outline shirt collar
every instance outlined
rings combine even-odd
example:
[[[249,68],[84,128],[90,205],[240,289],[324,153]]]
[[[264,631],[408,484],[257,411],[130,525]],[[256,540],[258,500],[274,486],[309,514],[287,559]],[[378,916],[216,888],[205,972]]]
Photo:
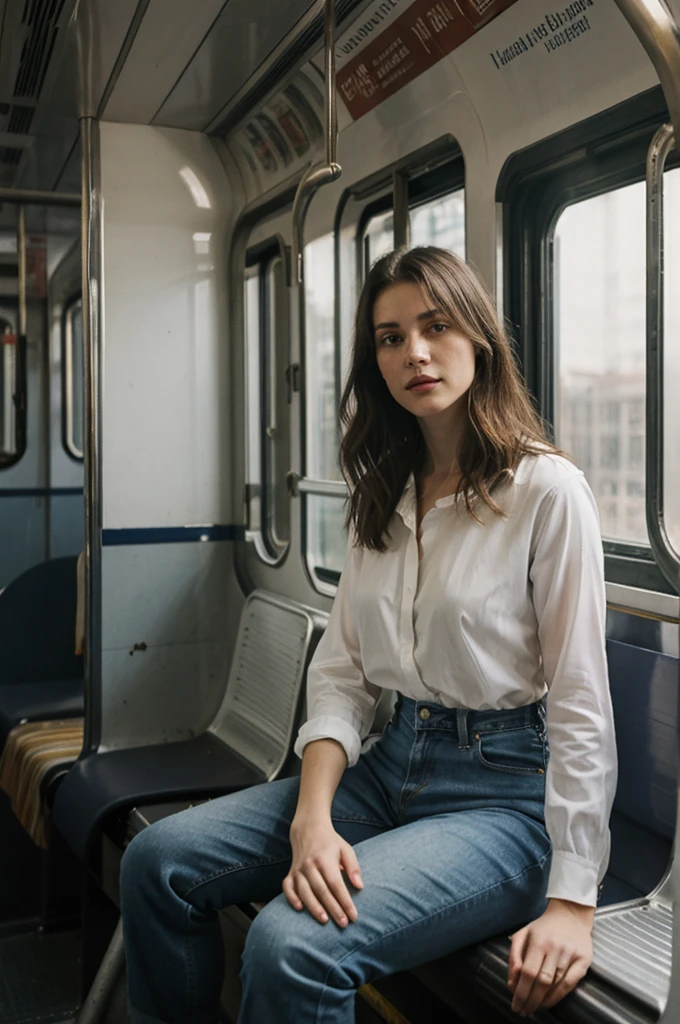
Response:
[[[403,492],[395,510],[401,517],[407,527],[416,533],[417,491],[414,474],[411,473],[408,478]],[[457,495],[453,493],[437,500],[434,507],[437,508],[444,508],[453,505],[457,500]]]
[[[416,521],[417,493],[414,474],[410,473],[404,489],[395,510],[401,517],[405,525],[415,533],[416,529]]]

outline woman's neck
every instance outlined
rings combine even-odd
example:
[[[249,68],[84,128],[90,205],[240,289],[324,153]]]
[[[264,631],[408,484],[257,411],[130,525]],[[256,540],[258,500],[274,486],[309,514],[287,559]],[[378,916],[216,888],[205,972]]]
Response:
[[[421,430],[425,441],[427,452],[426,459],[418,475],[422,479],[426,478],[441,481],[450,478],[459,468],[458,454],[468,416],[458,417],[452,422],[450,417],[445,421],[438,422],[439,417],[423,418],[419,420]]]

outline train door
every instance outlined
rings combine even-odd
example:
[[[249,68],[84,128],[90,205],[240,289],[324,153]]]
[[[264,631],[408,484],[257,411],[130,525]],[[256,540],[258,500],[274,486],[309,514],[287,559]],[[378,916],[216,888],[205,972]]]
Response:
[[[83,546],[83,369],[79,234],[78,216],[47,207],[4,203],[0,227],[0,328],[2,336],[0,359],[0,530],[4,541],[0,548],[0,590],[36,564],[67,555],[78,555]]]

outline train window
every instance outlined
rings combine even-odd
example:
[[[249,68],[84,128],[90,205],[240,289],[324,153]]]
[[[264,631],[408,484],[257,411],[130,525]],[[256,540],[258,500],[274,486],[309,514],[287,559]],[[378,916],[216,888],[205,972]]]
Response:
[[[14,400],[16,369],[16,335],[12,333],[10,325],[7,321],[0,320],[0,342],[1,346],[0,371],[0,391],[2,415],[0,419],[0,454],[12,457],[16,451],[16,429],[14,405]]]
[[[288,390],[287,375],[290,359],[287,295],[284,248],[279,239],[274,239],[248,253],[245,284],[245,321],[247,348],[246,358],[248,507],[249,526],[262,542],[261,555],[269,561],[278,561],[286,554],[290,538],[290,516],[287,474],[290,468],[290,435],[288,419]]]
[[[506,163],[497,186],[496,199],[503,203],[505,252],[504,307],[518,341],[522,370],[547,422],[553,426],[556,441],[585,473],[597,500],[602,527],[606,579],[613,583],[667,593],[672,589],[653,558],[646,525],[646,221],[645,168],[649,145],[667,114],[660,90],[653,90],[514,154]],[[678,327],[678,304],[669,285],[680,220],[677,202],[677,157],[671,155],[665,177],[666,335],[669,341]],[[680,495],[674,500],[678,466],[670,467],[677,447],[669,441],[677,430],[669,427],[676,405],[667,400],[665,409],[666,497],[666,527],[680,535]],[[664,375],[667,398],[676,392],[680,374],[669,376],[675,357],[673,344],[667,344]]]
[[[464,258],[465,254],[465,207],[464,188],[449,194],[438,197],[411,208],[410,215],[410,243],[412,247],[424,245],[433,245],[450,250]]]
[[[586,475],[598,503],[604,540],[647,544],[644,495],[645,473],[645,428],[644,415],[646,360],[645,321],[645,185],[639,182],[569,205],[557,220],[554,245],[554,317],[556,414],[555,429],[556,442],[573,456]]]
[[[26,340],[17,335],[10,322],[0,317],[0,469],[10,468],[20,460],[26,450]]]
[[[84,449],[84,362],[83,339],[83,312],[82,301],[79,296],[67,306],[64,317],[63,382],[63,442],[65,450],[73,459],[82,460]]]
[[[343,478],[339,462],[339,433],[334,303],[334,237],[331,233],[310,242],[305,249],[305,325],[306,423],[306,475],[317,480],[341,482]],[[327,581],[327,573],[339,572],[343,564],[346,546],[343,497],[305,494],[306,545],[308,563],[316,578]]]
[[[371,217],[366,226],[364,236],[364,257],[366,270],[370,269],[374,262],[394,248],[394,212],[390,209],[383,212],[378,213]]]

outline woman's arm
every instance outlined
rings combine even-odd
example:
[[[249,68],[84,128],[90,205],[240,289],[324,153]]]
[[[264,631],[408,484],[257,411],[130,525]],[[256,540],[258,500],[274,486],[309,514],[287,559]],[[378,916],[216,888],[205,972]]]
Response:
[[[547,712],[550,759],[546,776],[545,824],[553,847],[547,894],[550,903],[544,915],[513,936],[508,983],[514,994],[513,1008],[529,1014],[540,1006],[552,1006],[568,993],[586,972],[592,959],[591,934],[599,880],[608,855],[609,841],[608,823],[616,787],[616,747],[605,650],[606,602],[602,546],[596,504],[583,475],[574,473],[564,478],[544,499],[538,515],[530,575],[545,679],[548,686]]]
[[[307,680],[308,721],[300,729],[294,749],[302,758],[300,793],[290,833],[293,857],[290,871],[283,883],[283,891],[293,907],[301,911],[305,907],[320,922],[325,923],[330,915],[342,928],[358,914],[342,875],[357,888],[362,887],[361,873],[352,847],[336,833],[331,820],[332,801],[344,769],[358,760],[362,741],[369,731],[380,689],[367,681],[364,675],[355,618],[358,581],[362,551],[353,545],[351,536],[347,556],[328,625],[308,669]]]
[[[307,673],[307,696],[308,720],[299,731],[294,750],[301,757],[306,745],[316,740],[328,738],[336,740],[344,749],[349,767],[355,764],[360,754],[362,741],[368,735],[381,689],[367,680],[364,674],[357,625],[357,611],[363,550],[353,545],[351,535],[347,555],[327,627],[317,647]]]
[[[283,883],[283,892],[296,911],[305,908],[321,923],[326,923],[330,915],[341,928],[356,919],[357,911],[343,878],[343,871],[356,889],[363,885],[357,859],[352,846],[340,837],[332,826],[331,807],[338,784],[347,764],[346,754],[341,744],[332,739],[319,739],[306,745],[303,756],[299,798],[290,833],[293,856],[290,870]]]

